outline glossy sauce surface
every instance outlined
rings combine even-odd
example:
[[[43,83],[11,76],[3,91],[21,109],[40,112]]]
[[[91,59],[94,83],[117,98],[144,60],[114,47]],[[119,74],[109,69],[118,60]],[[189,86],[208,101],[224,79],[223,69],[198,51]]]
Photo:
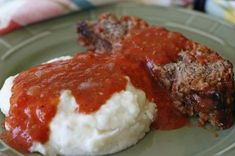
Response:
[[[122,46],[122,50],[121,48],[120,52],[125,54],[128,57],[139,61],[143,61],[147,59],[147,58],[152,60],[157,64],[162,64],[162,65],[176,61],[178,57],[178,53],[188,48],[190,45],[188,41],[184,36],[179,33],[173,32],[171,32],[164,28],[160,27],[149,27],[151,28],[146,28],[132,36],[123,41]]]
[[[32,141],[36,141],[44,143],[48,140],[49,134],[49,124],[55,114],[61,91],[70,89],[78,104],[77,111],[79,112],[88,114],[94,112],[111,97],[113,93],[125,89],[127,80],[118,68],[114,65],[114,61],[112,57],[108,57],[108,55],[100,55],[87,52],[76,56],[69,60],[53,62],[53,63],[39,65],[19,74],[15,80],[12,90],[13,95],[10,100],[11,104],[9,116],[5,118],[5,122],[10,129],[4,133],[4,140],[17,149],[25,151],[32,145]]]
[[[122,44],[122,49],[113,54],[96,54],[92,52],[80,53],[76,55],[70,60],[58,61],[46,64],[39,65],[19,74],[15,80],[12,89],[11,105],[9,115],[5,119],[8,129],[3,135],[3,139],[9,144],[15,148],[22,151],[27,151],[34,141],[45,143],[49,137],[49,124],[55,114],[61,91],[70,89],[79,106],[76,111],[88,114],[94,112],[111,97],[113,93],[118,92],[124,89],[127,83],[126,75],[128,76],[135,87],[144,90],[149,100],[156,103],[158,109],[157,118],[152,127],[159,129],[174,129],[184,126],[187,122],[187,118],[178,112],[174,107],[172,103],[172,99],[167,91],[153,80],[146,67],[146,59],[151,59],[159,64],[165,64],[176,60],[179,52],[184,49],[187,41],[183,36],[177,33],[169,33],[165,28],[147,28],[125,40]]]
[[[174,62],[178,59],[178,53],[189,48],[191,45],[185,37],[179,33],[174,32],[170,32],[164,28],[160,27],[150,27],[143,30],[135,35],[131,36],[122,43],[122,48],[119,53],[123,53],[127,57],[134,60],[141,62],[146,65],[146,60],[150,60],[157,64],[162,65],[169,63]],[[154,82],[154,101],[157,105],[158,111],[157,118],[153,124],[153,127],[158,129],[167,130],[179,128],[183,126],[188,123],[187,117],[183,115],[174,107],[172,98],[169,94],[167,90],[163,88],[156,82]]]

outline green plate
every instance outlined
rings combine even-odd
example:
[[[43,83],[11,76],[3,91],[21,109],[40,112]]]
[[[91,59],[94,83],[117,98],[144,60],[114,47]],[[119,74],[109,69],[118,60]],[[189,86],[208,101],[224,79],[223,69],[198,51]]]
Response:
[[[171,30],[177,31],[182,33],[189,38],[204,44],[215,50],[235,64],[235,27],[229,24],[211,17],[195,12],[187,10],[172,8],[168,8],[152,6],[148,6],[132,3],[115,4],[71,14],[67,16],[55,19],[38,24],[32,25],[20,30],[14,32],[0,38],[0,87],[3,83],[5,78],[26,69],[31,66],[44,62],[52,58],[64,55],[71,55],[83,49],[76,44],[76,23],[80,20],[94,18],[100,13],[107,11],[111,11],[118,15],[134,15],[142,18],[153,24],[165,26]],[[218,137],[215,137],[215,133],[201,128],[193,127],[185,127],[180,129],[168,131],[162,131],[156,130],[151,132],[142,140],[136,145],[124,151],[114,154],[116,156],[176,156],[208,156],[212,155],[221,156],[219,155],[228,156],[235,155],[235,125],[227,130],[217,132]],[[0,155],[5,156],[16,156],[19,154],[0,143]],[[1,114],[1,121],[3,117]]]

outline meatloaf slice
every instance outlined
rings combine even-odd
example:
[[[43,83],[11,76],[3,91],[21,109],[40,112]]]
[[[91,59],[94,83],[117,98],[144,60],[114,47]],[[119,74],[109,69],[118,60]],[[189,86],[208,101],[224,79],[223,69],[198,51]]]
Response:
[[[88,48],[88,50],[92,50],[100,53],[105,52],[110,52],[113,48],[118,47],[119,47],[122,40],[123,40],[130,35],[136,31],[134,30],[140,30],[144,28],[148,27],[148,23],[141,19],[136,17],[130,16],[124,16],[119,18],[116,16],[110,13],[104,13],[99,16],[97,20],[91,21],[87,21],[87,20],[79,22],[77,28],[78,37],[80,45],[84,46]]]
[[[192,42],[193,48],[179,53],[179,57],[177,61],[163,65],[156,64],[149,58],[147,62],[147,65],[152,75],[156,81],[168,89],[171,93],[174,99],[174,104],[181,112],[190,116],[199,116],[199,123],[202,127],[208,122],[217,127],[223,129],[229,128],[233,124],[234,94],[233,65],[229,61],[224,59],[214,52],[206,47],[196,43]]]
[[[233,123],[234,105],[234,89],[233,66],[229,61],[224,59],[215,52],[208,48],[202,45],[189,40],[188,39],[187,45],[179,47],[180,51],[176,60],[166,64],[158,64],[152,59],[147,57],[146,65],[154,79],[157,80],[155,82],[168,89],[174,100],[174,106],[183,113],[191,116],[195,116],[199,117],[199,123],[202,127],[208,122],[221,129],[225,129],[231,127]],[[96,21],[83,21],[78,24],[78,32],[80,44],[98,52],[105,52],[116,51],[114,49],[122,45],[122,42],[135,32],[141,31],[144,28],[150,27],[146,22],[138,18],[126,16],[119,18],[109,13],[105,13],[99,17]],[[170,38],[163,38],[164,42],[171,42]],[[168,31],[168,36],[172,36],[173,32]],[[157,41],[162,41],[158,39]]]

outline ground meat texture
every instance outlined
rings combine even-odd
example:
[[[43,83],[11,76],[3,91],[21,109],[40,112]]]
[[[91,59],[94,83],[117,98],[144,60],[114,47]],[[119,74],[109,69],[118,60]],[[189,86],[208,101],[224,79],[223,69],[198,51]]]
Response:
[[[169,91],[169,93],[172,97],[174,105],[180,112],[189,116],[197,116],[200,125],[203,126],[208,122],[221,129],[225,129],[232,126],[234,118],[234,88],[233,67],[231,63],[220,56],[214,51],[201,44],[192,41],[174,32],[169,31],[165,29],[155,29],[158,36],[150,35],[153,36],[150,40],[156,40],[157,43],[150,41],[158,47],[147,46],[142,48],[140,42],[144,41],[144,30],[153,27],[148,25],[146,22],[138,18],[125,16],[119,18],[109,13],[104,13],[95,21],[83,21],[78,24],[78,32],[80,44],[87,47],[97,52],[119,52],[118,47],[126,47],[121,51],[130,58],[132,56],[137,60],[143,60],[144,57],[145,64],[156,83]],[[146,51],[141,51],[143,54],[138,53],[125,51],[130,46],[137,46],[138,48],[149,49]],[[174,58],[169,62],[163,63],[155,58],[161,56],[167,56],[170,58]],[[134,36],[141,39],[135,43],[127,42],[128,47],[124,46],[126,41],[127,41]],[[177,44],[173,44],[179,42],[179,37],[182,41]],[[139,55],[142,59],[136,59]],[[169,50],[164,52],[164,48]],[[148,50],[152,48],[153,52]],[[138,33],[143,35],[138,36]],[[175,56],[170,57],[172,54]],[[134,49],[133,47],[128,49]]]
[[[100,53],[105,52],[109,52],[114,48],[118,48],[120,45],[121,41],[133,33],[136,33],[136,30],[140,30],[149,26],[148,25],[144,20],[131,16],[124,16],[120,18],[110,13],[104,13],[99,16],[97,20],[91,21],[83,21],[79,22],[77,28],[78,38],[80,45],[87,47],[89,50],[93,50]]]
[[[161,85],[167,88],[171,93],[174,98],[174,104],[181,112],[190,116],[199,116],[199,123],[202,127],[208,122],[217,127],[223,129],[230,127],[233,123],[233,117],[234,101],[233,97],[234,93],[233,66],[229,61],[225,60],[216,53],[209,49],[201,45],[191,42],[194,44],[194,48],[179,53],[179,59],[175,62],[170,63],[163,65],[159,65],[155,63],[150,59],[148,60],[147,65],[151,73],[157,82],[161,83]]]

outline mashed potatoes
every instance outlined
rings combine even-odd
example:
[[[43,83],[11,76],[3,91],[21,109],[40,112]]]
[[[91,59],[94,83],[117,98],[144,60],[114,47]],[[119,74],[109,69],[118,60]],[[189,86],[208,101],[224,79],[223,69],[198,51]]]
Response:
[[[156,112],[155,104],[147,100],[144,92],[134,87],[129,79],[125,90],[113,94],[111,98],[97,111],[90,114],[83,114],[74,111],[78,106],[76,103],[75,99],[69,90],[65,90],[61,92],[60,101],[57,112],[50,124],[50,134],[49,141],[45,144],[41,144],[36,141],[30,149],[31,153],[37,151],[46,155],[54,155],[58,154],[67,155],[100,155],[113,153],[124,149],[137,143],[137,141],[144,137],[145,133],[149,131],[151,122],[154,120]],[[11,95],[11,88],[13,84],[14,77],[9,77],[6,81],[0,93],[1,102],[0,107],[3,113],[7,116],[10,106],[9,99]]]

